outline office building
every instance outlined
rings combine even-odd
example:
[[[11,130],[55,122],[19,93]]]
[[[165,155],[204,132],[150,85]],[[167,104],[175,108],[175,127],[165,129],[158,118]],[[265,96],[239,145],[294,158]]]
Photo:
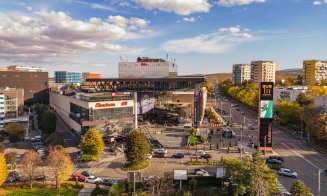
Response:
[[[274,95],[273,101],[275,102],[279,99],[284,99],[290,101],[296,101],[300,93],[302,93],[306,94],[307,90],[308,92],[308,87],[306,86],[293,86],[289,87],[275,87],[274,90],[273,97]]]
[[[244,82],[251,80],[251,65],[247,64],[234,64],[233,67],[232,79],[233,83],[238,85],[243,83]]]
[[[54,92],[50,91],[50,105],[66,123],[72,129],[79,133],[84,133],[91,127],[97,128],[99,130],[108,130],[114,124],[120,124],[125,127],[129,129],[133,127],[133,119],[134,107],[133,94],[124,92],[100,93],[77,93],[70,91],[69,93],[59,92]]]
[[[73,84],[81,84],[82,82],[82,73],[80,72],[76,72],[60,71],[55,71],[55,83]]]
[[[14,69],[14,67],[10,67],[10,69],[0,69],[0,88],[4,88],[6,87],[20,89],[18,88],[24,89],[24,104],[29,105],[36,103],[48,103],[48,72],[40,71],[27,71],[26,72],[27,68],[22,71],[19,69]],[[42,70],[44,69],[39,68]]]
[[[40,67],[35,67],[25,66],[11,65],[13,66],[8,66],[7,69],[12,70],[27,72],[46,72],[48,71],[44,68]]]
[[[323,113],[327,113],[327,96],[316,96],[314,99],[314,108],[320,112]]]
[[[156,58],[138,57],[136,62],[119,62],[119,78],[162,78],[177,77],[177,66],[174,62],[170,62],[160,58]]]
[[[82,79],[84,83],[86,80],[87,79],[100,79],[101,78],[101,74],[89,72],[83,72],[82,75]]]
[[[315,60],[304,60],[303,63],[303,73],[304,71],[303,84],[306,85],[313,85],[320,84],[322,80],[323,80],[327,79],[327,61]]]
[[[0,129],[4,126],[6,118],[7,119],[9,119],[16,118],[23,113],[24,97],[24,89],[16,89],[10,88],[6,87],[8,88],[0,89]]]
[[[265,82],[275,82],[275,78],[276,62],[274,61],[266,61],[260,60],[262,61],[252,61],[251,64],[251,80],[256,83]]]

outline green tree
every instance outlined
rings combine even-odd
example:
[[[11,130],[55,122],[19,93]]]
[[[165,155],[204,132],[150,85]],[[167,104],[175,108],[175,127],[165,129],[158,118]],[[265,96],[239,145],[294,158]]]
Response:
[[[290,189],[290,192],[292,196],[309,196],[313,195],[310,189],[306,186],[305,185],[302,181],[298,180],[294,183],[293,183]]]
[[[104,150],[104,146],[105,146],[102,138],[98,130],[93,128],[90,128],[82,138],[81,141],[81,148],[83,152],[83,153],[95,156],[99,156],[100,153]]]
[[[306,126],[306,129],[310,134],[312,136],[319,140],[322,140],[327,141],[327,114],[325,113],[320,113],[319,111],[315,111],[312,109],[308,109],[307,112],[308,113],[312,114],[310,115],[305,115],[304,118]]]
[[[24,128],[18,123],[8,123],[10,124],[6,125],[5,130],[6,133],[10,135],[15,135],[19,136],[25,132]]]
[[[42,123],[42,128],[45,133],[50,134],[54,132],[55,132],[56,128],[57,117],[56,116],[54,112],[55,111],[48,110],[44,113],[43,114],[42,121],[41,125]]]
[[[269,169],[265,163],[265,159],[261,157],[261,156],[258,152],[254,154],[250,167],[249,185],[250,195],[256,195],[265,196],[272,195],[272,193],[277,193],[278,189],[277,188],[277,178],[276,174],[273,170]]]
[[[312,98],[308,96],[304,93],[300,93],[297,98],[296,101],[302,106],[307,106],[313,103],[313,98]]]
[[[206,82],[202,85],[207,88],[208,95],[211,96],[213,92],[213,83],[211,82]]]
[[[278,115],[280,123],[286,125],[286,124],[291,125],[299,125],[301,120],[301,115],[302,115],[304,110],[300,105],[300,104],[296,102],[292,102],[285,100],[279,99],[277,102],[276,114]]]
[[[35,105],[34,109],[38,116],[37,118],[38,120],[38,127],[41,129],[43,129],[42,125],[44,124],[42,123],[43,121],[44,114],[48,111],[48,107],[46,105],[42,104],[39,104],[39,103]]]
[[[8,175],[7,170],[6,161],[4,156],[1,152],[0,154],[0,187],[6,180]]]
[[[143,133],[137,130],[131,131],[127,138],[127,149],[125,152],[127,160],[130,163],[137,165],[147,160],[147,154],[148,154],[150,150],[150,146],[146,137]]]

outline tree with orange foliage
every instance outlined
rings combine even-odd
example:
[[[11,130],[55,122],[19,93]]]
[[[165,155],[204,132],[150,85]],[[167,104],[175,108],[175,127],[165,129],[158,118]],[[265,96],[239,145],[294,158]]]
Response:
[[[1,152],[0,154],[0,187],[6,180],[8,175],[7,170],[6,161],[4,156]]]
[[[56,187],[57,189],[60,188],[60,184],[64,181],[69,179],[70,175],[71,175],[73,170],[73,166],[72,162],[70,158],[67,154],[62,151],[57,149],[54,149],[50,151],[48,156],[47,159],[47,163],[54,175],[56,183]]]
[[[41,161],[41,160],[38,153],[32,150],[30,150],[25,153],[23,158],[21,162],[22,167],[21,168],[23,174],[27,175],[30,185],[31,190],[33,187],[33,180],[36,174],[37,168],[40,165]]]

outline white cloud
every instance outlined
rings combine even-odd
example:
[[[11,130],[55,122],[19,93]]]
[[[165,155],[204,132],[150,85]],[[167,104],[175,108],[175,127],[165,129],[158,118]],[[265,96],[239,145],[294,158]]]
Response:
[[[318,5],[327,4],[327,0],[314,0],[313,3],[313,5]]]
[[[138,53],[143,49],[126,47],[117,43],[118,42],[130,39],[138,39],[145,35],[153,34],[152,30],[148,27],[149,21],[137,18],[126,18],[119,16],[109,16],[107,21],[94,17],[85,21],[77,20],[72,18],[64,12],[49,12],[44,11],[32,13],[28,15],[24,15],[16,12],[15,13],[7,14],[6,18],[1,18],[0,23],[0,58],[10,60],[20,60],[45,62],[47,58],[71,56],[79,54],[100,52],[111,53]],[[126,21],[126,25],[132,25],[137,28],[131,30],[120,21]]]
[[[239,5],[244,5],[254,3],[263,3],[267,1],[265,0],[218,0],[217,2],[218,4],[223,6],[228,7]]]
[[[185,22],[183,23],[191,22],[195,22],[198,20],[194,17],[185,17],[181,19],[176,21],[178,23]]]
[[[178,53],[188,53],[192,52],[197,53],[225,53],[233,49],[237,45],[243,42],[251,40],[253,36],[249,33],[249,29],[240,30],[242,29],[238,26],[234,26],[236,27],[221,28],[211,33],[199,35],[198,36],[182,39],[171,40],[166,42],[162,44],[161,48],[166,51]]]
[[[168,12],[173,12],[179,15],[187,15],[198,12],[203,12],[208,13],[212,5],[207,1],[209,0],[135,0],[136,2],[144,7],[149,10],[153,10],[157,9],[161,11]]]

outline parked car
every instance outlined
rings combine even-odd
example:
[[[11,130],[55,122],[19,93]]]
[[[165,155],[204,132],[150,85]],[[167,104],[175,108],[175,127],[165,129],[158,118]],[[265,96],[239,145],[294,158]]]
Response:
[[[180,153],[179,153],[172,155],[172,158],[184,158],[184,154]]]
[[[281,161],[279,162],[284,162],[284,158],[280,156],[270,156],[269,159],[275,159]]]
[[[102,179],[95,176],[88,176],[90,177],[86,177],[86,182],[93,183],[91,184],[101,183],[102,181]]]
[[[195,175],[198,176],[210,176],[209,172],[203,169],[195,169]]]
[[[209,159],[213,157],[209,154],[205,154],[200,157],[204,159]]]
[[[164,148],[160,148],[162,149],[159,149],[155,152],[160,153],[162,153],[167,154],[168,152],[168,150]]]
[[[193,151],[192,155],[195,156],[201,157],[202,156],[206,153],[205,152],[204,150],[195,150],[197,151]]]
[[[87,171],[83,171],[81,174],[86,177],[92,176],[93,174]]]
[[[11,183],[19,181],[19,173],[15,171],[9,173],[7,178],[6,183]]]
[[[279,175],[284,176],[295,178],[297,178],[297,173],[289,169],[285,168],[282,168],[278,171]]]
[[[102,184],[104,185],[111,186],[117,183],[117,181],[113,179],[111,179],[107,178],[103,180]]]
[[[280,164],[283,163],[279,160],[271,158],[269,158],[266,160],[266,164]]]
[[[44,181],[48,179],[48,177],[42,174],[38,175],[36,175],[35,178],[36,181]]]
[[[70,179],[70,180],[74,181],[78,180],[80,182],[85,182],[86,178],[86,177],[80,174],[73,174]]]

